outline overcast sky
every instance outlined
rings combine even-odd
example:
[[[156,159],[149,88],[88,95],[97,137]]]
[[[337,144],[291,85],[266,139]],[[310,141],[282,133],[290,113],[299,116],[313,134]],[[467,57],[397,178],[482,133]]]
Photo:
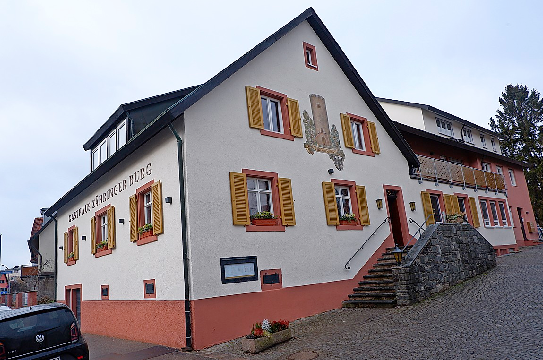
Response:
[[[120,104],[203,83],[307,8],[312,6],[356,68],[375,96],[428,104],[485,127],[498,108],[498,99],[507,84],[522,84],[543,91],[541,31],[543,2],[535,0],[425,1],[330,1],[211,1],[129,0],[56,1],[0,0],[0,232],[2,236],[2,263],[9,267],[29,263],[28,241],[34,217],[40,216],[39,209],[50,206],[90,172],[90,155],[81,147]]]

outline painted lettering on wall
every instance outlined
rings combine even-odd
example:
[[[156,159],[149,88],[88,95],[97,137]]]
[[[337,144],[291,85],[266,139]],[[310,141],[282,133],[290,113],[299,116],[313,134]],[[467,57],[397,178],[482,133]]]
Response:
[[[152,174],[152,164],[148,163],[145,167],[140,168],[126,178],[118,182],[113,186],[102,193],[96,195],[83,205],[72,213],[68,215],[69,223],[90,211],[96,208],[133,185],[138,183],[148,177]]]

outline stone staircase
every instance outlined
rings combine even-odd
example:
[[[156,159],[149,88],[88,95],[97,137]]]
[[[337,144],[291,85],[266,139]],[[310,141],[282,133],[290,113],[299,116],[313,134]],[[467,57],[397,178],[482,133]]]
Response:
[[[384,308],[395,307],[397,303],[392,268],[398,266],[392,253],[393,248],[387,248],[385,253],[377,261],[373,268],[368,271],[368,274],[363,276],[364,280],[358,283],[358,287],[354,288],[352,294],[349,294],[349,300],[343,301],[342,307],[345,308],[379,307]],[[413,246],[408,246],[404,252],[404,257],[408,250]]]

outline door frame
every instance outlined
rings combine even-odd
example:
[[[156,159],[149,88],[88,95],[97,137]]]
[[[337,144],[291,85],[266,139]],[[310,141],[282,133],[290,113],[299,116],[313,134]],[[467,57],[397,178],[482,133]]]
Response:
[[[387,216],[390,217],[390,206],[388,202],[387,190],[392,190],[397,192],[397,198],[396,203],[398,207],[399,218],[400,222],[400,230],[402,234],[402,240],[403,244],[402,246],[406,244],[409,240],[411,236],[409,232],[408,223],[405,207],[405,203],[403,199],[403,194],[401,186],[387,185],[383,185],[385,202],[386,204]],[[392,235],[393,235],[392,222],[389,222],[389,228]]]

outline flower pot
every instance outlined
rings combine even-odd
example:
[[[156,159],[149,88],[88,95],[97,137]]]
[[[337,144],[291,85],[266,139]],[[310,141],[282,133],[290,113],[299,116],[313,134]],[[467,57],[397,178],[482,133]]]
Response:
[[[153,235],[153,231],[152,230],[148,230],[139,234],[139,239],[142,239]]]
[[[273,226],[277,225],[277,220],[279,219],[251,219],[251,223],[254,225],[259,226]]]
[[[242,338],[242,347],[245,352],[253,353],[257,353],[262,351],[276,344],[284,342],[288,340],[293,337],[292,329],[291,328],[274,333],[269,337],[266,336],[254,339]]]
[[[357,225],[357,220],[340,220],[340,225]]]

